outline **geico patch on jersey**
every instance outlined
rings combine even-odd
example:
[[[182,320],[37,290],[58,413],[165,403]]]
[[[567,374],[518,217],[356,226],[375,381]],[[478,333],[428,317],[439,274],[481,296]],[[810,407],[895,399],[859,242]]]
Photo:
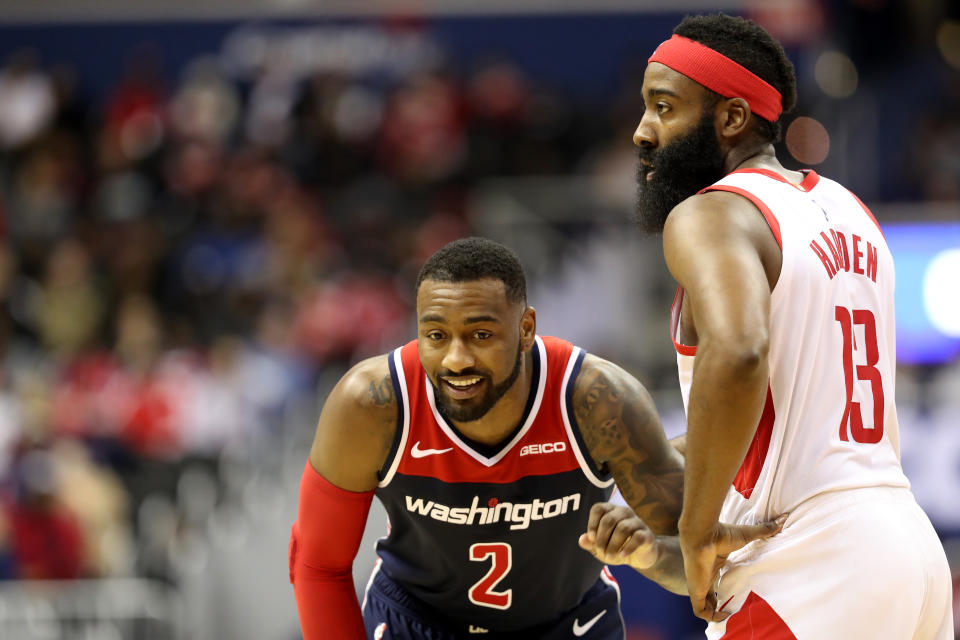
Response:
[[[521,448],[520,456],[543,454],[566,451],[567,449],[567,443],[559,440],[559,442],[534,444],[527,445]]]
[[[459,525],[487,525],[499,522],[511,522],[510,530],[527,529],[532,521],[552,518],[580,509],[580,494],[576,493],[548,501],[536,499],[529,503],[500,502],[497,498],[490,498],[486,506],[479,506],[479,496],[474,496],[470,507],[452,507],[432,501],[405,496],[407,511],[443,522]]]

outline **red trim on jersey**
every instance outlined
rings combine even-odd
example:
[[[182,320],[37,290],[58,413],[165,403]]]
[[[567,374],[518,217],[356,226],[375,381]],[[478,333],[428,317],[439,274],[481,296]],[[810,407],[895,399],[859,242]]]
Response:
[[[437,422],[428,401],[427,390],[428,380],[419,358],[416,340],[401,348],[403,374],[409,398],[410,424],[405,448],[396,454],[401,456],[396,472],[404,475],[430,477],[449,483],[471,483],[510,484],[523,477],[551,475],[581,469],[574,450],[576,443],[568,441],[561,412],[561,403],[565,402],[562,380],[574,347],[568,342],[547,336],[539,336],[544,345],[545,361],[540,361],[540,377],[545,376],[543,396],[539,406],[533,406],[530,428],[513,445],[492,457],[498,459],[493,463],[458,437],[451,437]],[[532,380],[531,393],[536,394],[539,379]],[[477,460],[477,453],[488,462]]]
[[[820,176],[812,170],[806,170],[804,177],[799,185],[790,182],[787,178],[776,172],[768,169],[756,168],[746,168],[733,171],[730,175],[740,173],[752,173],[766,176],[789,185],[801,191],[809,192],[820,182]]]
[[[734,487],[744,498],[749,499],[756,484],[763,467],[770,443],[775,416],[772,394],[768,383],[765,405],[754,436],[743,462],[733,482]]]
[[[720,640],[751,640],[761,638],[765,640],[796,640],[796,636],[789,627],[770,605],[762,598],[755,593],[751,592],[738,612],[727,619],[725,633]]]
[[[806,170],[804,178],[799,185],[800,189],[809,192],[819,183],[820,177],[814,170]]]
[[[685,345],[677,342],[676,338],[678,329],[683,296],[683,290],[682,286],[678,286],[671,308],[670,336],[676,350],[680,355],[695,356],[697,347]]]
[[[717,608],[717,611],[723,611],[726,606],[732,601],[735,596],[736,595],[731,595],[726,601]]]
[[[820,180],[820,176],[816,172],[812,170],[808,170],[805,176],[800,185],[800,188],[808,192],[812,190],[818,184]]]
[[[757,196],[741,188],[727,185],[714,185],[703,190],[701,193],[712,191],[725,191],[737,194],[747,199],[755,205],[761,212],[765,218],[781,250],[783,247],[779,222],[767,205],[760,200]],[[742,170],[746,172],[763,172],[766,170]]]
[[[876,219],[868,207],[860,200],[858,196],[851,191],[847,190],[850,194],[859,204],[864,211],[877,227],[881,234],[885,238],[883,231]]]

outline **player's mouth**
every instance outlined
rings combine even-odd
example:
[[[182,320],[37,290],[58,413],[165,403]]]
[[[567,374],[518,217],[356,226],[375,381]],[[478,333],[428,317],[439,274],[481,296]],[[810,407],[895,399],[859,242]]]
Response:
[[[478,376],[466,376],[452,377],[447,377],[441,378],[441,382],[447,395],[453,399],[467,399],[475,396],[482,390],[485,378]]]
[[[650,181],[655,172],[652,162],[646,161],[641,160],[641,164],[643,168],[642,171],[645,175],[645,180]]]

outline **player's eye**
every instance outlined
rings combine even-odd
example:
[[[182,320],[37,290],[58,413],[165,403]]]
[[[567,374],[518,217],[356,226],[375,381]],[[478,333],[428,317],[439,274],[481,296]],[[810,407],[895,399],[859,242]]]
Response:
[[[670,104],[663,102],[658,102],[656,105],[656,110],[658,114],[662,114],[670,109]]]
[[[430,330],[425,335],[429,340],[436,341],[442,340],[444,336],[442,332],[438,330]]]
[[[474,333],[474,337],[479,340],[486,340],[494,335],[490,332],[482,330],[479,330]]]

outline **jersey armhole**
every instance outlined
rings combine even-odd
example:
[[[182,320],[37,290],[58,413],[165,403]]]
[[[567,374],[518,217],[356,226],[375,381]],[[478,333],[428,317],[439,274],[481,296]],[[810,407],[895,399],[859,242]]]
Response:
[[[389,484],[398,466],[401,454],[405,447],[409,429],[409,405],[408,392],[404,375],[401,354],[401,348],[396,348],[388,357],[389,370],[398,409],[397,421],[394,438],[389,452],[383,466],[378,472],[379,483],[377,487],[384,487]]]
[[[609,487],[613,484],[614,480],[611,474],[603,472],[595,463],[583,438],[575,416],[572,398],[576,380],[579,374],[586,352],[578,347],[575,347],[568,363],[563,382],[562,405],[562,414],[567,432],[576,457],[587,479],[596,486],[603,488]]]
[[[670,337],[676,352],[681,355],[688,356],[695,356],[697,348],[695,345],[691,346],[682,344],[677,340],[679,329],[680,318],[684,292],[683,286],[678,284],[674,299],[671,305],[670,318]]]

